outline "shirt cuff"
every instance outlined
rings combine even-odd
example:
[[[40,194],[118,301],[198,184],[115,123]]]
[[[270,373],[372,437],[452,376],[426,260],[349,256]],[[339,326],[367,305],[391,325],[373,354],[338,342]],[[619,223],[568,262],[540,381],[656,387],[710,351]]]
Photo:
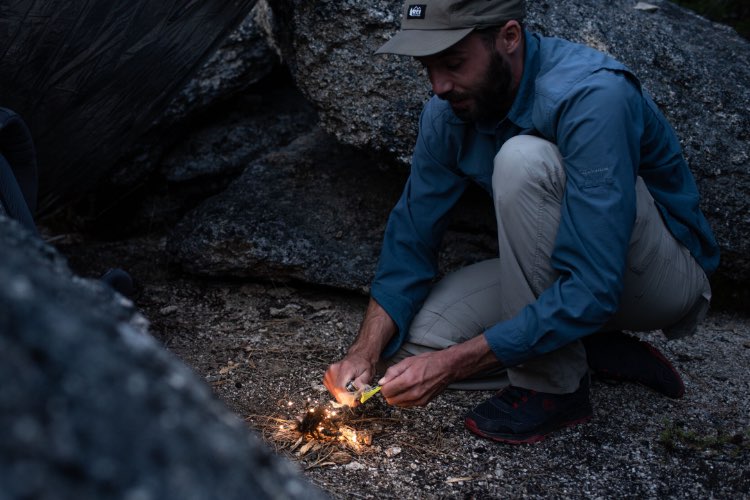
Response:
[[[389,342],[381,354],[381,358],[384,359],[391,357],[398,351],[404,341],[408,330],[408,326],[413,318],[414,312],[411,302],[404,298],[398,295],[388,293],[377,286],[373,285],[371,289],[371,296],[387,313],[395,323],[397,327],[397,331],[395,335]]]
[[[524,330],[517,325],[517,317],[510,320],[499,323],[486,330],[484,334],[487,342],[492,351],[504,367],[512,367],[520,364],[535,356],[525,338]]]

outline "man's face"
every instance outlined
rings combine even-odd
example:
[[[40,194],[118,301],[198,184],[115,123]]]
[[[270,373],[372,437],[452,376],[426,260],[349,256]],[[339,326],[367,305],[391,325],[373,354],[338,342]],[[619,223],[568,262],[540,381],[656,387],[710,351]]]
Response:
[[[426,69],[434,92],[437,96],[449,102],[454,113],[461,119],[468,122],[502,118],[512,103],[512,73],[509,64],[495,48],[490,46],[478,34],[472,33],[452,47],[438,54],[417,59]]]

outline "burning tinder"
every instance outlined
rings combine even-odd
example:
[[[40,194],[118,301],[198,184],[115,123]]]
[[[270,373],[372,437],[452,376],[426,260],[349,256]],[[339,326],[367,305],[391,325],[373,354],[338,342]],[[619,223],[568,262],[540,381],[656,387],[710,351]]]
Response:
[[[309,400],[303,412],[293,419],[281,424],[275,433],[274,438],[281,441],[294,442],[292,449],[299,447],[298,453],[314,450],[317,445],[331,445],[339,443],[353,451],[362,452],[364,447],[372,446],[374,429],[356,429],[353,425],[358,413],[349,408],[336,409],[330,405]],[[293,402],[289,402],[286,409],[291,409],[295,406]]]

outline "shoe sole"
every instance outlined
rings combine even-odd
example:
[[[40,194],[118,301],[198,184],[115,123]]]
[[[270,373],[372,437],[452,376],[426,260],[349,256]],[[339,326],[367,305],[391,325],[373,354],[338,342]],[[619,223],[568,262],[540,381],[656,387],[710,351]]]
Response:
[[[531,444],[539,442],[543,440],[550,434],[555,431],[587,422],[592,418],[591,414],[565,422],[557,426],[532,433],[523,435],[503,434],[485,432],[478,428],[475,421],[469,417],[465,417],[465,425],[468,430],[477,435],[494,441],[509,444]]]

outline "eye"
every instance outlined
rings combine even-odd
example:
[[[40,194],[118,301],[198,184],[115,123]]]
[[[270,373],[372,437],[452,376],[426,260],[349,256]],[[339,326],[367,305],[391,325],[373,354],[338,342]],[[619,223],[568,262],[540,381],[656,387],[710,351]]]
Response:
[[[464,61],[463,59],[458,59],[453,58],[446,60],[444,63],[446,69],[450,71],[455,71],[459,69],[462,65]]]

